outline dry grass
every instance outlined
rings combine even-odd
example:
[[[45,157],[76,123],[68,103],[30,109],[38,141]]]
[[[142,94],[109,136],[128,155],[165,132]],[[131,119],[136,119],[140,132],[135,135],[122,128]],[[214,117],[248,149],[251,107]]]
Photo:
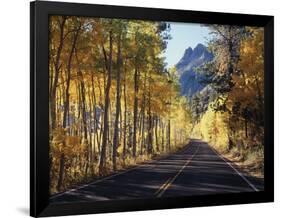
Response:
[[[222,153],[223,156],[228,159],[235,163],[240,169],[252,176],[259,178],[264,178],[264,162],[263,153],[262,149],[256,149],[258,148],[254,149],[249,149],[242,152],[238,152],[238,150],[236,149],[229,150],[231,151]]]
[[[137,154],[136,158],[134,158],[130,155],[127,155],[124,159],[120,154],[117,160],[117,171],[114,171],[113,168],[112,161],[109,159],[107,159],[106,166],[106,168],[105,168],[102,176],[99,176],[99,173],[98,164],[95,165],[90,173],[86,176],[81,172],[80,171],[81,175],[78,176],[79,180],[77,180],[77,177],[72,179],[69,176],[72,174],[68,174],[68,178],[67,177],[68,182],[62,187],[62,191],[65,191],[74,187],[80,186],[81,185],[86,184],[94,180],[114,174],[124,170],[127,170],[141,164],[143,164],[149,161],[154,160],[160,159],[177,152],[183,149],[188,142],[189,144],[189,141],[184,144],[175,145],[171,146],[171,150],[169,151],[154,152],[153,154],[149,154],[145,153],[141,155]],[[56,189],[54,183],[50,188],[50,190],[51,194],[55,194],[58,193]]]

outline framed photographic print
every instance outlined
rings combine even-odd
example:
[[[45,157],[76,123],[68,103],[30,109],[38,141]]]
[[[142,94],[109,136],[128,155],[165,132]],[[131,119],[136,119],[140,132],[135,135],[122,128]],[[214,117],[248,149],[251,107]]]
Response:
[[[126,211],[267,202],[273,202],[273,69],[273,16],[175,10],[36,1],[31,3],[30,12],[31,94],[31,132],[31,149],[30,210],[31,216],[51,216]]]

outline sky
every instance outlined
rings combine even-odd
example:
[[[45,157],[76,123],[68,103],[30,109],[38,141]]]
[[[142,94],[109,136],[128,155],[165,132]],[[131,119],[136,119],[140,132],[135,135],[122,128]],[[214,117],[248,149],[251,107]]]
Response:
[[[171,34],[172,38],[173,39],[169,40],[168,39],[168,43],[167,48],[164,54],[166,58],[166,62],[168,63],[168,68],[173,66],[174,65],[180,60],[183,55],[185,50],[189,47],[194,48],[199,43],[204,44],[202,45],[207,45],[207,38],[209,38],[209,32],[208,28],[200,25],[201,24],[185,23],[179,23],[169,22],[171,26],[170,36]]]

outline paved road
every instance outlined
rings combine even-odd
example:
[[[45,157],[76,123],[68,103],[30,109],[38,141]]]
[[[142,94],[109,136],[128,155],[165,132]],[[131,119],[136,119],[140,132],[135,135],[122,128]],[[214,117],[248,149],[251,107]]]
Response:
[[[153,161],[102,179],[57,195],[51,197],[51,202],[60,203],[82,201],[92,201],[113,200],[158,197],[185,196],[196,195],[206,195],[222,193],[247,192],[259,191],[263,189],[263,181],[259,180],[255,178],[246,176],[230,162],[219,155],[206,143],[199,140],[191,140],[190,144],[182,151],[161,160]]]

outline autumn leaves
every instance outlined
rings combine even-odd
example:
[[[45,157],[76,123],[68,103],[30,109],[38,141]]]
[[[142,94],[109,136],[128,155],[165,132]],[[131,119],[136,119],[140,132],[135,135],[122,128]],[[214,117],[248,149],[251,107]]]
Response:
[[[178,81],[175,70],[168,72],[165,68],[164,59],[161,54],[165,48],[169,34],[169,24],[160,22],[134,21],[115,19],[104,19],[52,16],[50,20],[50,62],[49,66],[50,78],[49,86],[50,98],[50,125],[51,193],[62,191],[74,184],[103,175],[162,153],[170,152],[185,144],[191,130],[191,116],[187,108],[186,99],[178,95]]]
[[[263,175],[264,125],[264,57],[263,59],[264,51],[264,32],[263,28],[214,25],[210,25],[209,28],[213,36],[209,43],[209,49],[214,55],[213,61],[207,63],[198,70],[206,76],[205,83],[213,89],[215,98],[210,101],[206,112],[202,112],[194,129],[197,135],[201,135],[201,137],[223,151],[229,151],[235,156],[244,161],[250,161],[252,165],[259,169],[261,175]]]
[[[205,81],[212,90],[214,98],[207,103],[207,112],[199,109],[203,101],[199,97],[191,103],[183,96],[179,95],[179,79],[175,68],[167,70],[163,53],[170,38],[168,23],[162,22],[140,21],[115,19],[50,16],[49,62],[49,112],[51,180],[50,193],[62,191],[73,185],[107,174],[161,154],[171,152],[186,144],[191,134],[217,145],[225,146],[226,150],[242,145],[238,149],[241,156],[255,146],[263,150],[263,127],[263,30],[258,28],[211,25],[209,27],[214,36],[209,44],[209,48],[214,56],[214,60],[201,66],[198,72],[205,74]],[[192,113],[189,109],[195,108]]]

